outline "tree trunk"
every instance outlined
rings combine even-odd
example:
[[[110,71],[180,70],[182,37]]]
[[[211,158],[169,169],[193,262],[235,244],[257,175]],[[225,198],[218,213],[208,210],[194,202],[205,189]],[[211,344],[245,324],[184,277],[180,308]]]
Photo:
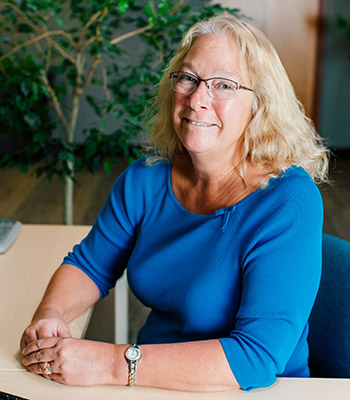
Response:
[[[69,225],[73,225],[73,210],[74,178],[74,166],[73,161],[67,160],[67,164],[71,174],[64,177],[65,185],[65,189],[64,212],[64,224]],[[66,138],[68,143],[74,143],[74,136],[78,114],[79,108],[79,98],[82,93],[81,89],[78,85],[75,89],[72,96],[72,108],[68,130],[66,132]]]
[[[64,200],[64,224],[67,225],[73,225],[73,201],[74,187],[74,183],[72,178],[66,175],[65,179]]]

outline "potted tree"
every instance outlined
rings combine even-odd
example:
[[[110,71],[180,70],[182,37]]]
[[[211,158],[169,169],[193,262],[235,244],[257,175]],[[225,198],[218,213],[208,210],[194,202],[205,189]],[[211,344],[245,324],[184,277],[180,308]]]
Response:
[[[1,134],[8,138],[15,138],[15,147],[1,156],[0,165],[10,167],[17,166],[25,173],[31,166],[39,177],[44,174],[49,178],[57,174],[65,183],[65,210],[64,223],[69,224],[73,223],[73,187],[75,174],[84,168],[94,172],[101,167],[109,173],[119,154],[131,160],[138,156],[136,136],[141,130],[140,125],[146,104],[154,95],[161,72],[185,31],[196,21],[224,10],[220,5],[212,5],[209,0],[198,1],[174,0],[9,0],[0,2],[0,28],[2,32],[0,46],[0,118]],[[98,118],[98,124],[82,128],[77,123],[83,97],[84,97]],[[130,50],[130,39],[139,37],[137,54]],[[92,87],[101,89],[102,97],[90,94]],[[115,129],[108,127],[107,117],[113,115]],[[224,9],[237,15],[238,10]]]

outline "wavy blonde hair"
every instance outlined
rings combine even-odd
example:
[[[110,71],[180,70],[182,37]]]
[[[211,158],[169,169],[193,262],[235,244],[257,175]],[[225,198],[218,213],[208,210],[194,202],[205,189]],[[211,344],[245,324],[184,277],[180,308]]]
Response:
[[[250,24],[233,16],[224,14],[207,19],[195,24],[186,34],[180,43],[177,53],[170,62],[160,82],[158,94],[152,107],[148,123],[151,131],[150,141],[154,154],[148,158],[148,165],[152,164],[158,160],[172,160],[175,154],[185,151],[174,129],[172,119],[172,92],[169,76],[170,72],[180,70],[184,59],[195,40],[203,35],[211,34],[231,36],[237,43],[246,62],[254,94],[252,117],[242,138],[242,155],[240,165],[240,170],[243,177],[247,162],[255,166],[268,166],[275,173],[280,173],[293,165],[302,166],[317,183],[327,181],[328,163],[328,151],[323,144],[322,140],[315,130],[313,123],[306,115],[303,106],[298,100],[285,70],[274,47],[262,32]]]

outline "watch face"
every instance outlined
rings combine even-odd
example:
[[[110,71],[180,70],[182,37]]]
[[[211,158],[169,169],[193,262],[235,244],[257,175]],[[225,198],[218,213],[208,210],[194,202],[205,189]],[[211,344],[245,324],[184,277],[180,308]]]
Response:
[[[141,354],[140,350],[136,348],[132,348],[132,347],[128,349],[126,353],[126,357],[131,361],[135,361],[139,359]]]

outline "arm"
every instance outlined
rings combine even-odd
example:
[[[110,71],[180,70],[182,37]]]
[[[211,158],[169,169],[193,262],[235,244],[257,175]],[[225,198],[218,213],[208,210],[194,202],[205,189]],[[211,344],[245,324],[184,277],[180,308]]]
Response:
[[[146,345],[140,346],[142,353],[142,359],[137,367],[136,380],[136,384],[144,386],[149,386],[168,389],[191,391],[218,391],[227,390],[240,387],[233,375],[222,348],[219,340],[208,340],[206,341],[168,344],[150,345]]]
[[[209,340],[196,342],[150,345],[141,345],[142,357],[137,366],[136,379],[136,385],[184,391],[218,391],[227,390],[239,387],[232,373],[221,346],[219,340]],[[128,365],[124,354],[129,345],[118,345],[68,338],[50,338],[33,342],[24,349],[25,356],[23,363],[32,373],[43,374],[41,363],[51,362],[52,374],[49,379],[62,383],[72,385],[95,385],[104,384],[127,385],[128,379]]]
[[[42,375],[45,363],[50,362],[53,373],[49,378],[62,383],[73,385],[90,385],[105,384],[128,385],[128,366],[124,354],[129,345],[117,345],[70,338],[67,324],[94,304],[99,297],[99,291],[96,285],[80,270],[70,265],[65,265],[60,267],[52,277],[42,301],[34,315],[32,324],[27,328],[22,337],[21,346],[24,355],[23,364],[32,372]],[[212,391],[227,390],[238,386],[226,358],[219,340],[197,342],[151,345],[141,345],[143,356],[137,367],[137,385],[179,390],[194,391]]]
[[[71,337],[70,332],[67,324],[87,310],[98,300],[100,294],[98,288],[88,276],[76,267],[69,265],[61,265],[57,270],[51,279],[43,298],[34,315],[31,323],[24,332],[21,341],[21,350],[32,341],[46,337]]]

